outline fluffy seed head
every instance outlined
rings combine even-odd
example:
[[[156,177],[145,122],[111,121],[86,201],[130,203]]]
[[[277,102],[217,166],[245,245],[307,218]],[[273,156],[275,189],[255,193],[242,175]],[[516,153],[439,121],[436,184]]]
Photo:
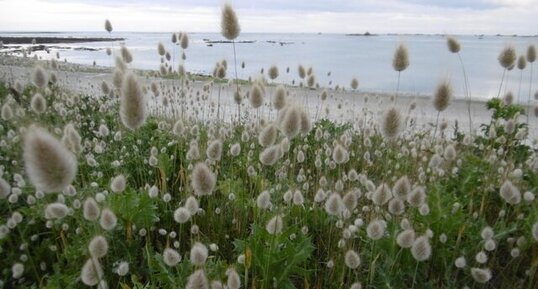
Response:
[[[269,124],[263,128],[258,137],[258,142],[261,146],[266,147],[273,145],[275,143],[277,136],[277,129],[275,125],[273,124]]]
[[[266,226],[266,229],[268,233],[273,235],[278,234],[282,231],[283,225],[283,221],[281,216],[279,215],[277,215],[270,219]]]
[[[286,104],[286,92],[285,88],[281,85],[279,85],[276,89],[276,90],[273,97],[273,105],[275,109],[279,110],[283,108]]]
[[[417,187],[416,187],[409,193],[407,197],[407,201],[411,206],[416,207],[420,207],[425,203],[426,199],[426,194],[424,188],[420,186],[419,186]]]
[[[532,236],[536,242],[537,240],[538,242],[538,222],[536,222],[532,227],[531,232]]]
[[[378,240],[382,238],[385,232],[386,225],[385,222],[376,219],[376,220],[371,221],[367,227],[367,234],[370,239],[374,240]]]
[[[124,125],[131,130],[139,129],[138,128],[143,125],[147,116],[146,109],[146,99],[139,85],[135,75],[131,73],[129,73],[124,77],[121,91],[120,106],[120,117]]]
[[[526,65],[526,61],[527,63],[525,56],[521,55],[518,59],[517,65],[518,69],[522,70],[525,69]]]
[[[84,201],[83,208],[83,215],[86,220],[90,221],[94,221],[98,219],[100,214],[100,210],[95,200],[95,199],[90,197]]]
[[[7,121],[13,118],[14,114],[12,109],[11,108],[10,104],[7,102],[2,105],[1,114],[2,119],[6,121]]]
[[[10,184],[1,177],[0,178],[0,198],[7,198],[11,192],[11,188]]]
[[[260,162],[264,165],[271,166],[275,164],[280,158],[282,155],[282,150],[280,145],[276,144],[266,148],[260,153],[259,158]]]
[[[516,59],[516,53],[514,48],[510,46],[507,47],[503,49],[498,57],[499,62],[503,68],[507,69],[511,66],[515,64],[514,63]]]
[[[47,205],[47,206],[45,210],[45,217],[48,219],[60,219],[66,216],[69,211],[68,207],[65,204],[61,203],[54,203]]]
[[[222,11],[221,24],[221,33],[225,38],[229,40],[233,40],[239,36],[241,30],[236,13],[230,4],[226,3],[223,7]]]
[[[233,268],[229,268],[226,273],[228,278],[227,281],[227,285],[228,289],[239,289],[241,284],[241,281],[239,275],[235,269]]]
[[[455,38],[451,36],[450,36],[448,37],[447,38],[447,44],[449,51],[453,53],[457,53],[460,51],[461,47],[459,41]]]
[[[398,245],[402,248],[411,248],[413,245],[415,241],[415,231],[412,229],[407,229],[398,234],[396,240]]]
[[[272,65],[268,70],[268,75],[271,80],[273,80],[277,78],[279,74],[278,67],[274,65]]]
[[[100,219],[100,224],[103,229],[107,231],[110,231],[114,229],[117,223],[117,218],[115,214],[108,208],[106,208],[102,211]]]
[[[230,154],[235,157],[239,155],[241,152],[241,145],[238,143],[234,143],[230,148]]]
[[[118,266],[116,272],[119,276],[126,276],[129,271],[129,263],[122,261]]]
[[[306,77],[306,73],[305,69],[303,65],[299,65],[298,68],[298,74],[301,79],[304,79]]]
[[[429,244],[429,240],[427,236],[422,236],[418,238],[417,238],[413,244],[411,248],[411,252],[416,261],[424,261],[430,258],[432,251],[431,245]]]
[[[462,257],[458,257],[455,261],[455,265],[456,267],[462,269],[460,268],[465,268],[467,264],[465,257],[461,256]]]
[[[87,260],[82,268],[81,273],[81,280],[85,285],[90,286],[94,286],[98,284],[101,279],[102,279],[104,274],[101,265],[97,259],[95,258],[91,258]]]
[[[256,202],[258,208],[263,209],[269,209],[271,206],[271,202],[270,195],[268,191],[262,191],[258,196]]]
[[[124,191],[126,187],[126,181],[124,176],[123,175],[119,175],[115,177],[114,177],[111,183],[110,188],[113,192],[118,193],[120,193]]]
[[[36,189],[45,192],[60,192],[73,181],[77,171],[77,162],[75,157],[63,144],[41,128],[31,126],[28,130],[24,141],[23,154],[26,172]]]
[[[193,245],[193,246],[190,251],[190,261],[193,265],[198,266],[202,265],[205,263],[208,256],[208,250],[206,246],[201,243],[197,242]]]
[[[185,287],[187,289],[209,289],[209,282],[206,275],[204,270],[203,269],[199,269],[192,273],[189,277],[187,283]]]
[[[175,266],[181,261],[181,257],[179,253],[175,250],[171,248],[166,248],[163,252],[163,260],[165,264],[171,267]]]
[[[338,144],[337,144],[333,150],[332,157],[333,160],[338,164],[342,164],[348,161],[349,157],[349,155],[347,151],[342,145]]]
[[[340,217],[341,214],[344,209],[344,205],[341,196],[337,193],[332,193],[327,199],[325,203],[325,211],[330,215]]]
[[[125,63],[130,63],[134,60],[133,59],[132,55],[127,47],[123,45],[120,50],[122,58]]]
[[[527,50],[527,60],[529,63],[533,63],[536,59],[536,49],[534,45],[530,45]]]
[[[519,190],[516,186],[514,186],[510,180],[506,180],[503,184],[500,189],[500,196],[508,203],[514,205],[520,203],[521,199],[521,194]]]
[[[258,108],[262,105],[264,100],[263,91],[258,84],[253,84],[250,91],[250,102],[253,108]]]
[[[47,86],[48,84],[48,77],[46,72],[43,67],[42,67],[38,65],[34,67],[32,74],[32,82],[35,86],[39,88],[43,88]]]
[[[355,269],[360,266],[361,262],[361,261],[360,257],[358,253],[351,249],[346,252],[344,260],[347,267],[351,269]]]
[[[207,157],[212,160],[216,161],[221,159],[222,151],[222,141],[218,139],[217,139],[213,141],[208,145],[206,152]]]
[[[479,268],[471,268],[471,274],[474,280],[478,283],[484,283],[488,282],[491,278],[492,277],[490,269],[486,268],[485,269]]]
[[[379,185],[375,192],[373,193],[372,198],[372,202],[376,205],[381,206],[387,203],[392,197],[391,189],[390,188],[386,183],[381,183],[383,184]]]
[[[108,249],[108,242],[103,236],[99,235],[93,238],[90,242],[88,248],[89,251],[91,256],[95,258],[100,258],[104,257],[107,253]]]
[[[110,33],[113,30],[111,22],[107,19],[105,20],[105,24],[104,26],[106,31]]]
[[[158,53],[160,56],[164,56],[166,52],[166,50],[164,44],[161,42],[159,42],[157,48]]]
[[[31,109],[35,112],[39,114],[44,113],[47,107],[45,98],[39,93],[35,93],[31,100]]]
[[[24,265],[21,263],[18,262],[14,264],[11,269],[12,273],[12,275],[13,279],[17,279],[21,278],[24,273]]]
[[[401,176],[396,182],[392,190],[393,196],[398,198],[405,199],[407,195],[410,191],[411,189],[411,185],[407,176]]]
[[[439,112],[441,112],[445,110],[448,106],[452,97],[452,89],[450,83],[446,81],[443,81],[437,86],[435,94],[433,100],[433,105],[435,109]]]
[[[393,62],[393,66],[394,70],[400,72],[406,69],[409,65],[409,60],[408,51],[406,46],[402,44],[400,44],[397,48],[394,55]]]
[[[174,213],[174,219],[176,222],[181,224],[185,223],[190,220],[191,215],[190,211],[183,207],[179,207],[181,208],[176,209]]]
[[[351,87],[354,91],[355,90],[358,88],[359,83],[357,79],[358,78],[353,78],[351,82]]]
[[[208,167],[204,162],[201,162],[196,164],[192,172],[191,185],[194,191],[195,195],[200,196],[207,195],[211,195],[216,184],[216,178],[212,171]]]
[[[400,114],[398,110],[394,107],[389,109],[385,112],[382,122],[382,131],[384,136],[389,139],[393,139],[397,137],[399,135],[401,126]]]
[[[352,190],[347,193],[346,193],[342,199],[342,201],[347,210],[351,212],[355,209],[358,204],[359,194],[359,192],[355,190]]]
[[[189,40],[188,36],[186,32],[183,32],[182,34],[181,32],[180,45],[182,48],[183,49],[187,49],[189,44]]]
[[[280,111],[283,113],[282,121],[280,123],[280,128],[283,133],[290,139],[294,138],[300,132],[301,128],[301,113],[298,107],[292,106]]]

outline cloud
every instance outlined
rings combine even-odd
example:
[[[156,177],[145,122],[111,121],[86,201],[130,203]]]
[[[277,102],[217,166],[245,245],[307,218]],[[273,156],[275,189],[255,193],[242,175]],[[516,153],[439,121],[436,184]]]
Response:
[[[367,31],[374,33],[437,33],[460,34],[538,34],[535,17],[538,13],[538,5],[525,6],[538,0],[456,0],[452,1],[430,0],[366,0],[362,1],[340,0],[329,1],[313,0],[276,0],[236,1],[234,3],[244,32],[288,32],[361,33]],[[79,0],[73,3],[62,0],[0,0],[3,6],[0,12],[0,26],[2,30],[51,31],[101,31],[105,19],[111,19],[115,31],[155,31],[166,32],[183,30],[194,32],[219,32],[221,2],[204,0],[185,0],[181,1],[161,0],[137,0],[126,2],[115,0]]]

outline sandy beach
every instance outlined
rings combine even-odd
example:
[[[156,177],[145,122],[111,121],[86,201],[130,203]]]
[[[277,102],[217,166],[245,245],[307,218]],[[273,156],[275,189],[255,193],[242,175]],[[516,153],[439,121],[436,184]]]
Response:
[[[359,126],[365,122],[377,122],[384,111],[391,106],[398,108],[404,117],[408,118],[408,124],[414,123],[415,128],[434,128],[438,112],[433,107],[431,97],[418,96],[409,94],[396,95],[366,92],[359,89],[355,91],[322,87],[314,89],[287,85],[288,100],[304,106],[314,121],[323,118],[339,122],[349,122]],[[181,85],[178,79],[154,77],[155,71],[137,70],[139,78],[145,88],[150,99],[149,105],[152,113],[176,118],[184,114],[201,121],[211,121],[219,118],[228,122],[237,119],[237,106],[232,98],[236,88],[231,82],[215,81],[208,77],[192,81],[186,94],[186,99],[180,103],[176,100],[181,91]],[[112,73],[110,68],[60,62],[55,72],[60,86],[72,92],[97,96],[102,96],[101,84],[105,82],[112,88]],[[3,57],[0,60],[0,79],[9,83],[17,81],[25,85],[29,84],[31,72],[36,60],[32,58]],[[447,133],[451,134],[457,125],[460,131],[469,132],[469,126],[466,100],[453,99],[447,109],[440,114],[439,123],[445,122],[448,124]],[[268,121],[276,120],[276,111],[271,108],[271,99],[277,84],[269,84],[266,89],[264,104],[259,112],[251,108],[248,99],[243,99],[241,106],[242,115],[259,116]],[[480,124],[490,122],[492,112],[487,110],[484,101],[472,100],[471,107],[473,131],[480,134]],[[529,137],[534,140],[538,134],[535,117],[531,114],[529,128]],[[239,87],[244,98],[247,93],[250,85],[244,84]],[[159,95],[155,96],[150,89],[153,82],[159,87]],[[165,94],[170,100],[170,104],[166,107],[162,105]],[[324,89],[327,93],[327,100],[321,101],[320,96]],[[220,94],[220,109],[216,109]],[[525,122],[525,115],[519,119]],[[410,110],[412,103],[416,108]]]

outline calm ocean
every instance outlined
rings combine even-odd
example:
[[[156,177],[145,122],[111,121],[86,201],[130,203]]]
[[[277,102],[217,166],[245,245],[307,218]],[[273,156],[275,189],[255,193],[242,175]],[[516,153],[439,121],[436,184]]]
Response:
[[[298,79],[297,68],[299,64],[313,68],[318,82],[321,86],[332,86],[339,85],[349,88],[351,79],[355,76],[359,81],[359,90],[375,92],[389,92],[397,90],[397,75],[391,66],[394,50],[401,41],[407,45],[410,55],[410,66],[402,73],[400,91],[411,94],[430,95],[440,80],[449,79],[453,84],[456,97],[463,97],[463,77],[457,56],[448,52],[446,44],[446,38],[440,35],[380,35],[367,37],[338,34],[265,34],[243,33],[237,40],[251,43],[236,43],[239,77],[245,79],[258,76],[262,68],[266,69],[272,65],[278,65],[280,75],[276,81],[288,83]],[[461,55],[466,67],[473,98],[486,99],[497,95],[503,70],[499,64],[497,58],[501,50],[507,45],[515,46],[518,55],[525,53],[529,44],[538,45],[538,37],[492,36],[456,36],[462,46]],[[185,66],[188,71],[198,73],[211,74],[216,62],[225,59],[229,62],[228,77],[233,75],[233,52],[232,45],[228,43],[215,43],[211,46],[203,39],[215,41],[224,40],[219,33],[189,33],[190,45],[185,52],[186,56]],[[157,43],[162,41],[173,56],[174,67],[178,65],[181,52],[180,47],[171,43],[171,33],[133,33],[113,32],[112,37],[126,38],[125,43],[135,57],[131,67],[145,69],[159,69],[161,58],[157,52]],[[97,48],[102,50],[95,51],[56,49],[51,49],[51,53],[39,52],[38,55],[44,58],[52,58],[59,51],[61,59],[76,63],[91,64],[95,61],[97,65],[110,66],[114,63],[106,54],[104,48],[109,47],[119,48],[119,43],[103,42],[72,44],[55,44],[51,46]],[[4,33],[0,35],[7,36],[110,37],[107,33],[96,32],[72,33]],[[521,71],[515,67],[508,75],[506,90],[513,92],[517,99]],[[522,97],[525,100],[529,90],[529,64],[523,72]],[[533,92],[538,88],[537,77],[534,77]],[[245,62],[245,69],[241,68],[241,62]],[[289,73],[285,72],[289,66]]]

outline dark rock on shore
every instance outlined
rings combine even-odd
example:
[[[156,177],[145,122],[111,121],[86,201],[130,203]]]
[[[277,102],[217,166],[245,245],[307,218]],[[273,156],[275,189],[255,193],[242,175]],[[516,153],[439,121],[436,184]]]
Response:
[[[77,43],[96,42],[100,42],[119,41],[126,40],[123,38],[88,38],[66,37],[6,37],[0,36],[0,41],[4,44],[48,44],[71,43]]]

